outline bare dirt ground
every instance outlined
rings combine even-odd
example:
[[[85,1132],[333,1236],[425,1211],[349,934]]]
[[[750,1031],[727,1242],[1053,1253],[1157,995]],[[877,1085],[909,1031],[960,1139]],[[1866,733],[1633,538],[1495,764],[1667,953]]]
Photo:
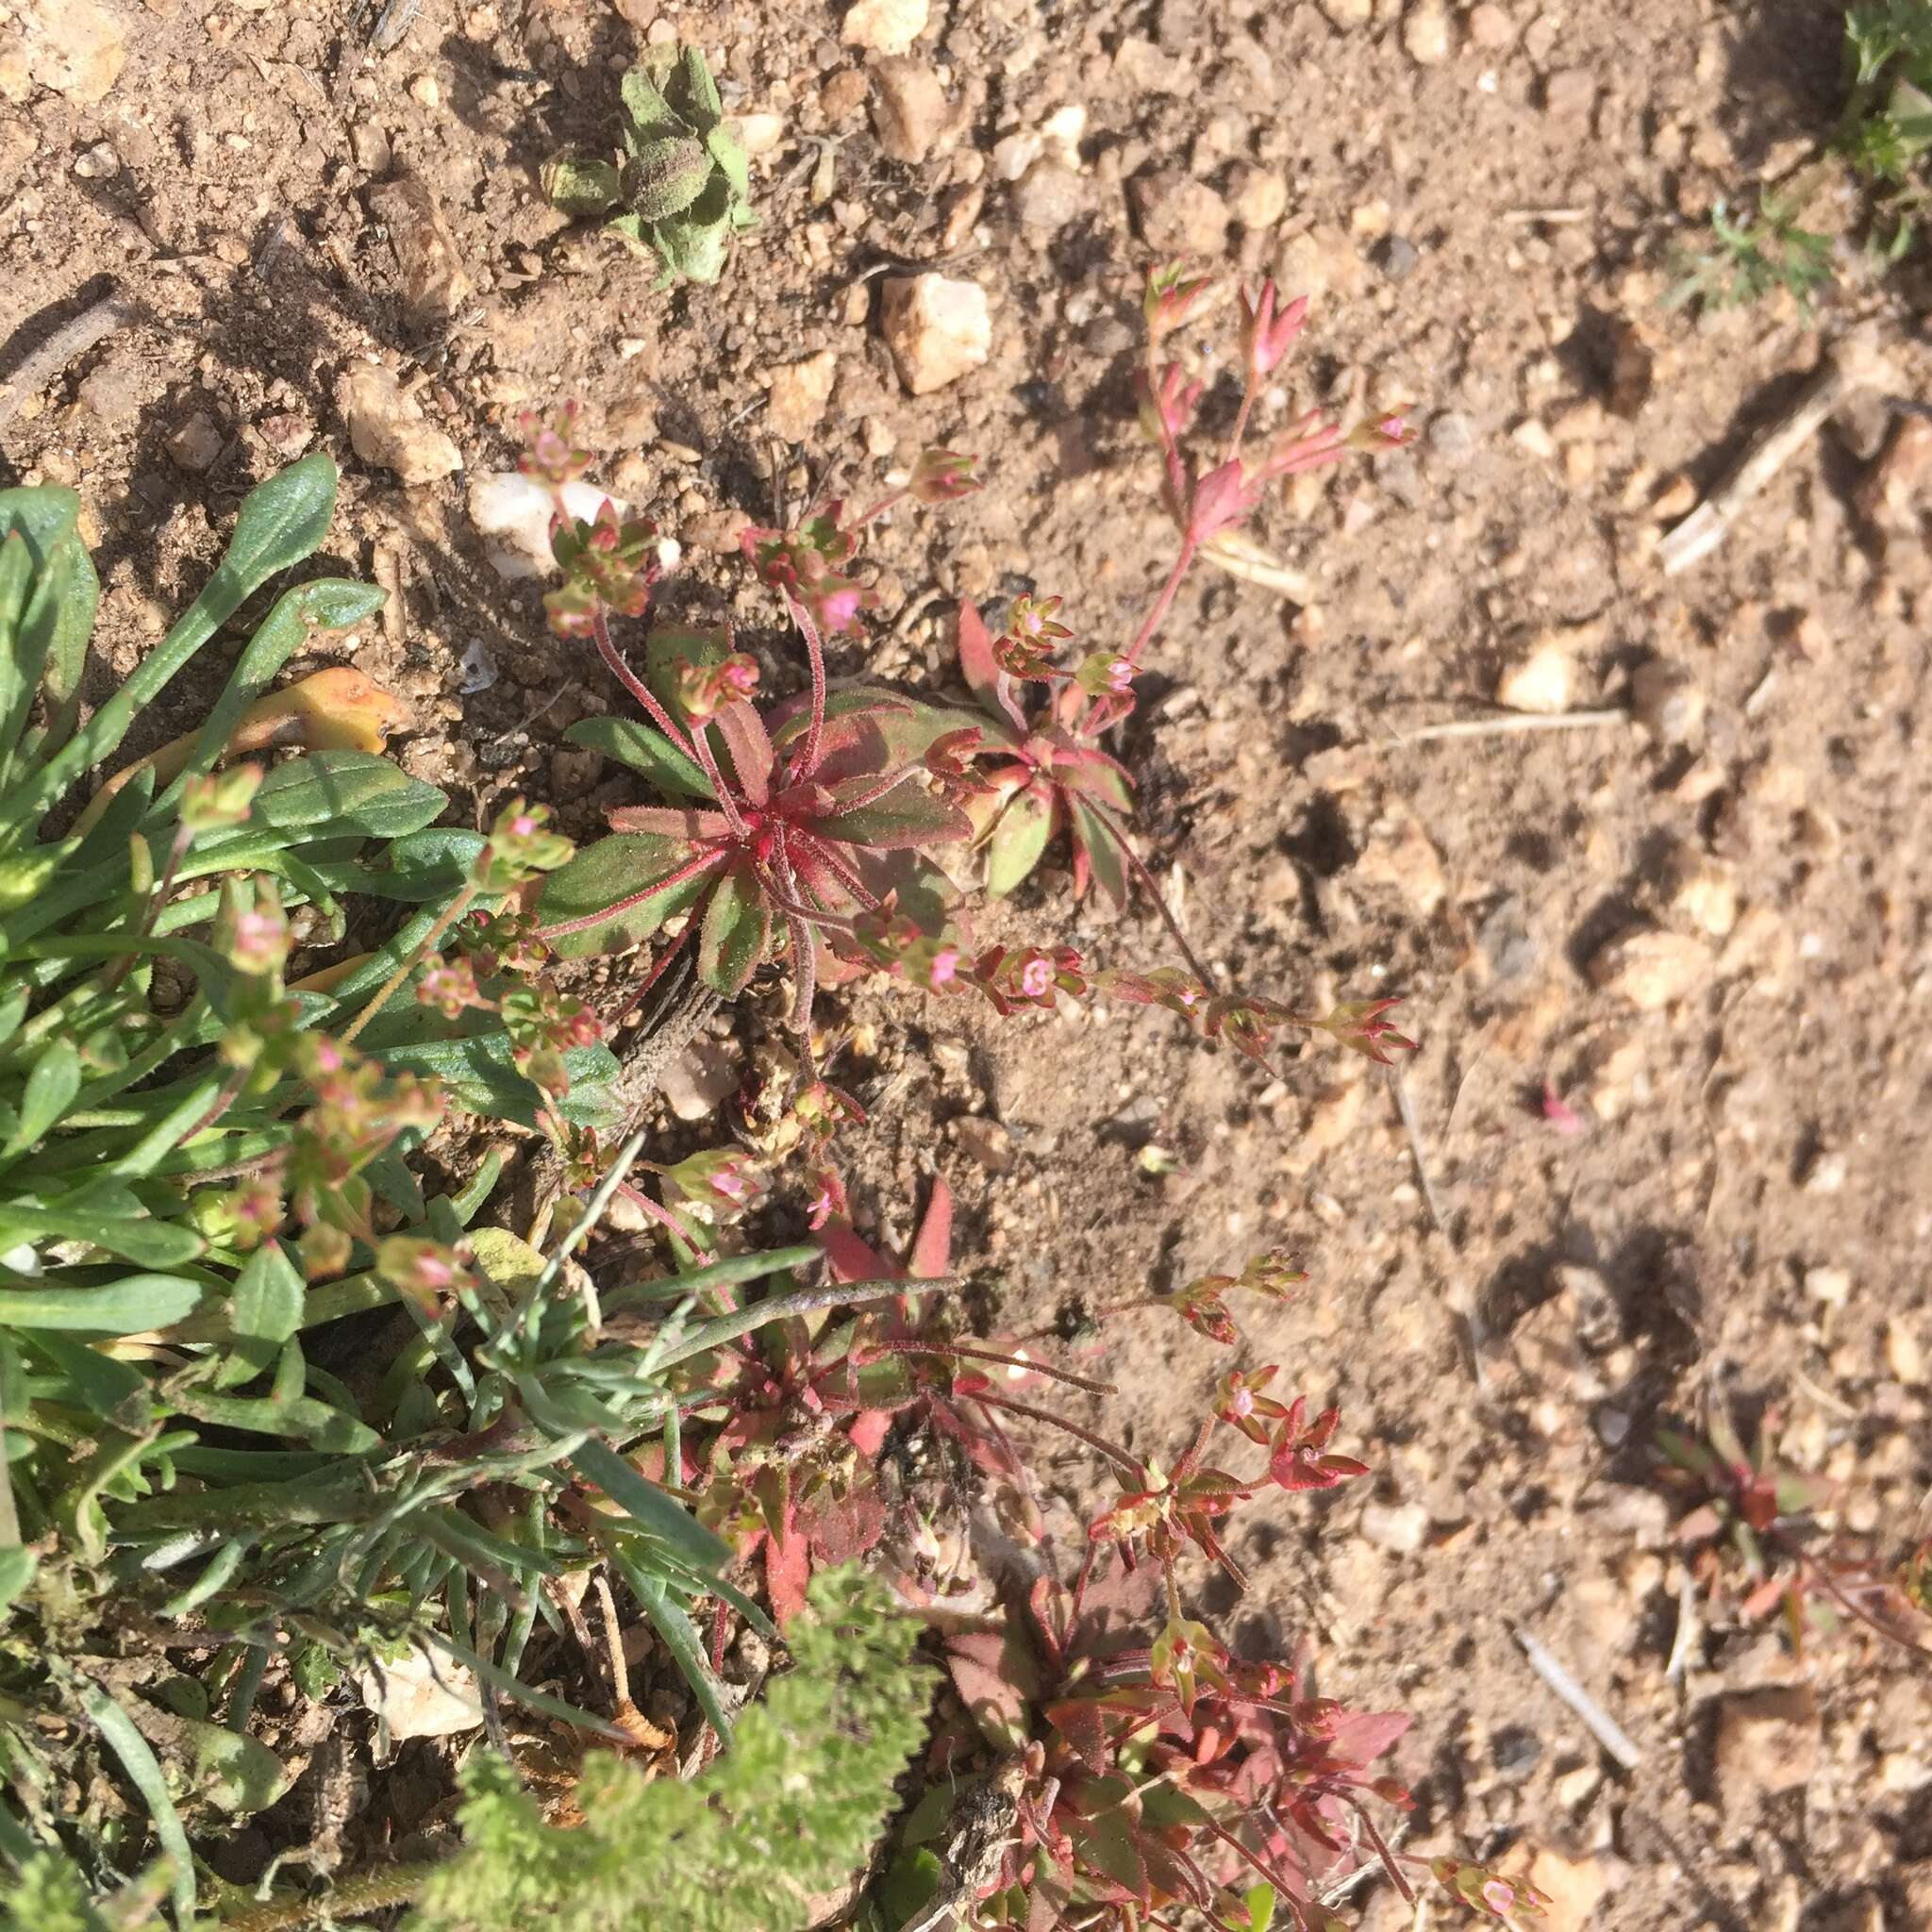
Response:
[[[1712,559],[1666,579],[1656,537],[1792,392],[1857,304],[1876,312],[1912,378],[1921,275],[1800,314],[1779,302],[1702,323],[1659,309],[1668,242],[1722,194],[1830,127],[1841,11],[1824,0],[1629,0],[1611,9],[1510,0],[1439,9],[1390,0],[936,5],[910,53],[941,93],[881,152],[886,80],[830,5],[425,0],[387,52],[348,0],[101,0],[126,58],[104,92],[0,71],[0,371],[117,279],[134,314],[0,432],[15,477],[76,484],[104,546],[103,658],[124,675],[204,573],[241,491],[307,445],[342,461],[338,562],[400,588],[392,625],[332,647],[410,698],[419,726],[400,755],[481,819],[515,791],[556,798],[579,833],[626,790],[559,733],[616,696],[482,560],[458,476],[410,490],[351,450],[335,388],[358,360],[393,369],[475,471],[505,466],[518,407],[581,395],[606,480],[687,545],[674,598],[773,630],[727,556],[736,521],[772,517],[771,451],[863,489],[924,444],[981,452],[987,493],[883,534],[880,638],[836,666],[938,683],[950,599],[1064,592],[1083,641],[1125,640],[1170,550],[1129,397],[1140,275],[1158,249],[1257,272],[1319,299],[1296,375],[1309,400],[1411,404],[1426,433],[1414,451],[1304,484],[1257,532],[1307,583],[1294,600],[1202,570],[1154,653],[1153,698],[1130,739],[1150,856],[1200,946],[1241,985],[1300,1001],[1399,991],[1424,1048],[1405,1074],[1441,1228],[1385,1077],[1312,1049],[1276,1078],[1190,1045],[1164,1015],[1072,1012],[1008,1024],[860,992],[842,1074],[880,1105],[853,1192],[891,1235],[936,1158],[962,1195],[962,1260],[999,1270],[1014,1324],[1291,1247],[1314,1277],[1299,1305],[1252,1320],[1244,1357],[1334,1402],[1376,1479],[1254,1520],[1235,1551],[1255,1579],[1234,1626],[1316,1640],[1327,1690],[1418,1716],[1399,1760],[1421,1798],[1407,1843],[1534,1863],[1566,1927],[1860,1932],[1932,1925],[1932,1692],[1915,1661],[1853,1631],[1801,1660],[1710,1605],[1672,1679],[1684,1582],[1646,1446],[1661,1416],[1772,1409],[1788,1457],[1842,1479],[1849,1524],[1910,1535],[1932,1475],[1926,1385],[1928,778],[1919,755],[1928,559],[1909,476],[1874,491],[1885,414],[1853,408],[1799,455]],[[709,49],[734,112],[763,117],[755,231],[719,287],[656,292],[650,269],[543,205],[533,174],[560,139],[605,140],[623,65],[673,33]],[[878,278],[911,262],[975,280],[991,300],[991,360],[931,396],[907,395],[878,334]],[[1111,1429],[1142,1450],[1181,1443],[1224,1357],[1150,1313],[1110,1331]],[[1537,658],[1558,708],[1625,708],[1654,659],[1681,667],[1688,695],[1653,724],[1400,743],[1418,724],[1486,714],[1500,676]],[[1126,966],[1165,957],[1155,919],[1078,907],[1051,868],[995,920]],[[407,175],[430,191],[464,279],[441,315],[404,301],[413,240],[381,186]],[[1511,1629],[1539,1637],[1630,1732],[1642,1761],[1616,1769],[1526,1666]],[[768,420],[771,373],[829,350],[837,372],[820,421]],[[1086,1458],[1041,1443],[1050,1481],[1094,1494]],[[776,993],[732,1018],[746,1048],[779,1026]],[[498,678],[466,694],[458,665],[480,639]],[[1408,1920],[1392,1894],[1362,1894],[1376,1932]]]

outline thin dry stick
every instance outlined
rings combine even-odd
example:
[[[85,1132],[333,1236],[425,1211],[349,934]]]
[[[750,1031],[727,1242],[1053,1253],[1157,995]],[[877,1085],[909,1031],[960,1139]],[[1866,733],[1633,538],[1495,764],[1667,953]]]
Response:
[[[1381,748],[1395,748],[1423,742],[1541,731],[1597,728],[1628,722],[1628,714],[1620,707],[1552,714],[1500,712],[1478,718],[1444,722],[1424,726],[1386,741]]]
[[[1533,1669],[1554,1693],[1575,1713],[1607,1753],[1624,1770],[1633,1772],[1642,1763],[1641,1749],[1550,1652],[1526,1631],[1512,1628],[1511,1634]]]
[[[0,399],[0,428],[5,428],[28,400],[37,396],[75,360],[130,319],[130,311],[116,289],[55,331],[42,345],[25,359],[16,373],[6,381]]]
[[[1456,1252],[1427,1161],[1419,1120],[1400,1068],[1391,1062],[1388,1069],[1389,1083],[1409,1146],[1424,1201],[1433,1224],[1452,1252]],[[1488,1381],[1484,1357],[1487,1338],[1475,1300],[1459,1281],[1450,1280],[1451,1302],[1465,1325],[1474,1374],[1479,1390],[1487,1394]]]
[[[1665,1671],[1666,1680],[1674,1683],[1681,1679],[1690,1663],[1701,1632],[1701,1623],[1698,1613],[1695,1585],[1687,1575],[1680,1584],[1678,1594],[1678,1621]]]
[[[1872,332],[1860,329],[1835,343],[1790,408],[1753,439],[1740,462],[1704,502],[1663,538],[1657,552],[1667,576],[1685,571],[1717,548],[1748,503],[1764,490],[1787,461],[1853,393],[1863,389],[1900,387],[1899,370],[1878,351]]]

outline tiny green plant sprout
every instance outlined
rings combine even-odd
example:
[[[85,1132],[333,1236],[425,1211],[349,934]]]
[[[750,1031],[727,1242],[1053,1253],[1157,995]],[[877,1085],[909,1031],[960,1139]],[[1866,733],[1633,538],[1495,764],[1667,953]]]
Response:
[[[655,256],[660,266],[659,287],[680,280],[712,283],[724,273],[731,236],[756,224],[749,201],[749,166],[744,148],[725,121],[718,91],[698,47],[652,47],[623,81],[622,161],[602,159],[565,151],[545,164],[541,185],[555,206],[575,217],[607,217],[607,227],[639,254]]]
[[[1751,304],[1782,288],[1805,309],[1838,278],[1831,236],[1803,225],[1806,212],[1835,192],[1860,203],[1868,266],[1880,273],[1909,252],[1932,192],[1922,165],[1932,147],[1932,0],[1876,0],[1849,9],[1845,21],[1845,63],[1850,85],[1835,140],[1783,179],[1757,192],[1756,213],[1746,214],[1720,197],[1709,215],[1713,244],[1702,251],[1677,250],[1678,277],[1663,298],[1666,308],[1698,303],[1707,309]]]

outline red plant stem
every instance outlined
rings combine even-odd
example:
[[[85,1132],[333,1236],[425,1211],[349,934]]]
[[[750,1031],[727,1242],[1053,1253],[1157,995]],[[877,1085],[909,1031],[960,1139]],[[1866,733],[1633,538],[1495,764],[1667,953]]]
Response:
[[[941,1344],[888,1340],[865,1343],[868,1355],[897,1355],[967,1358],[1039,1374],[1091,1393],[1107,1394],[1117,1392],[1115,1385],[1086,1378],[1051,1365],[984,1349],[959,1344]]]
[[[585,930],[603,923],[682,883],[700,873],[723,862],[728,855],[721,848],[711,847],[701,852],[668,874],[641,890],[593,912],[540,928],[538,936],[546,941]]]
[[[1840,1607],[1876,1634],[1914,1655],[1932,1657],[1932,1650],[1891,1627],[1864,1608],[1841,1587],[1825,1567],[1803,1549],[1780,1537],[1778,1541],[1796,1559],[1800,1568],[1808,1572]]]
[[[738,808],[738,803],[726,786],[708,740],[708,729],[701,724],[695,724],[692,730],[691,741],[694,754],[724,815],[729,831],[734,838],[743,839],[749,836],[749,828]]]
[[[1147,402],[1159,432],[1168,490],[1172,497],[1176,517],[1182,514],[1189,495],[1187,473],[1177,441],[1169,425],[1159,402],[1159,371],[1155,341],[1150,339],[1146,346],[1143,379],[1145,383]]]
[[[880,902],[865,884],[855,867],[835,851],[831,842],[808,834],[793,831],[789,841],[798,843],[805,855],[832,873],[839,883],[864,909],[876,910]]]
[[[908,766],[883,775],[868,790],[849,798],[841,798],[837,810],[841,813],[872,804],[898,788],[912,776],[912,767]]]
[[[592,618],[593,636],[600,657],[626,691],[642,708],[675,748],[690,756],[694,756],[691,743],[655,695],[629,669],[618,653],[611,638],[604,607],[593,606]]]
[[[1233,462],[1238,457],[1255,399],[1255,389],[1252,379],[1244,389],[1226,449],[1226,460]]]
[[[689,1231],[666,1209],[647,1195],[626,1184],[621,1184],[616,1191],[650,1219],[668,1230],[677,1239],[690,1246],[702,1265],[708,1263],[715,1257],[693,1240]]]
[[[791,615],[807,641],[811,678],[811,702],[810,720],[805,742],[788,774],[792,783],[811,774],[820,761],[826,704],[826,679],[823,643],[808,613],[787,588],[784,594]]]
[[[648,996],[689,941],[696,927],[688,922],[683,931],[655,960],[647,973],[622,1006],[601,1019],[608,1030],[616,1026]]]
[[[816,957],[809,927],[796,916],[787,912],[788,935],[792,955],[795,991],[791,1021],[793,1030],[801,1036],[808,1079],[816,1079],[817,1074],[810,1045],[810,1024],[816,987]]]
[[[991,1434],[1007,1457],[1024,1501],[1036,1520],[1041,1520],[1041,1514],[1024,1461],[1019,1455],[1008,1433],[995,1415],[979,1401],[973,1404]]]
[[[1199,547],[1198,540],[1183,532],[1179,552],[1170,573],[1133,641],[1124,655],[1130,665],[1138,665],[1140,655],[1152,641],[1169,613],[1180,585],[1194,558]]]
[[[1144,1478],[1143,1466],[1124,1450],[1089,1430],[1053,1412],[1010,1397],[976,1391],[974,1400],[1058,1427],[1110,1460],[1138,1482]]]
[[[758,883],[765,894],[789,921],[798,921],[847,933],[855,931],[855,922],[844,916],[809,906],[789,895],[767,869],[760,867],[758,871]]]
[[[1240,1841],[1238,1838],[1210,1817],[1205,1817],[1206,1827],[1238,1855],[1247,1864],[1280,1893],[1292,1897],[1292,1889],[1281,1874],[1272,1869]],[[1413,1905],[1413,1893],[1403,1885],[1404,1896]]]
[[[1214,974],[1196,955],[1174,915],[1151,873],[1132,845],[1124,828],[1108,807],[1098,800],[1090,797],[1085,803],[1113,836],[1118,848],[1140,881],[1189,965],[1205,987],[1213,991],[1217,983]]]
[[[1358,1818],[1371,1843],[1389,1876],[1407,1905],[1414,1906],[1416,1895],[1400,1870],[1395,1857],[1364,1807],[1347,1792],[1338,1794],[1349,1805]]]
[[[841,526],[846,532],[855,533],[865,528],[868,525],[904,501],[908,493],[905,489],[892,492],[880,499],[862,513]]]

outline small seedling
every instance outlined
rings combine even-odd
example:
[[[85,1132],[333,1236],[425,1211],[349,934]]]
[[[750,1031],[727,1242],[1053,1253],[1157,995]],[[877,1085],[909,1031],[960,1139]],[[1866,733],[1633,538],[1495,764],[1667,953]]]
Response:
[[[1807,310],[1815,294],[1832,281],[1830,240],[1798,225],[1804,203],[1790,193],[1761,192],[1756,216],[1737,218],[1722,197],[1712,206],[1709,220],[1716,245],[1702,254],[1680,255],[1681,275],[1664,298],[1663,307],[1674,309],[1695,302],[1709,309],[1751,305],[1781,287]]]
[[[552,204],[575,217],[608,217],[606,225],[638,254],[654,255],[661,266],[660,288],[681,279],[708,283],[722,275],[732,235],[756,224],[749,203],[749,160],[736,134],[724,123],[722,100],[699,48],[652,47],[622,83],[624,159],[618,163],[565,151],[553,158],[543,169],[542,185]]]

